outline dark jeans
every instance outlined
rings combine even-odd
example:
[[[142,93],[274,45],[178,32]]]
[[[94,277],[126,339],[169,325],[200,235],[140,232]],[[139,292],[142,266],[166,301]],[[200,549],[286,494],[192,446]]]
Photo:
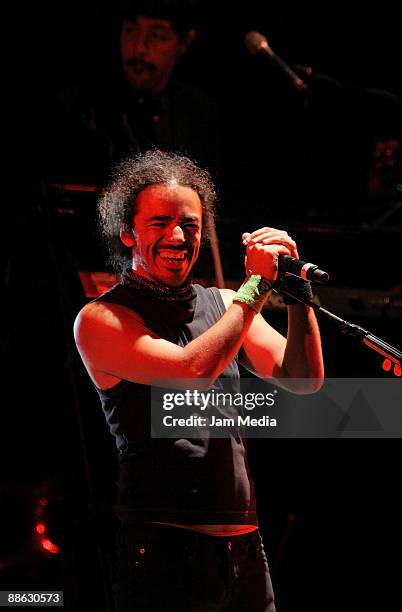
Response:
[[[258,531],[234,537],[216,537],[178,528],[163,526],[147,526],[140,530],[123,527],[118,536],[118,551],[115,586],[116,612],[219,612],[275,612],[274,597],[266,557]]]

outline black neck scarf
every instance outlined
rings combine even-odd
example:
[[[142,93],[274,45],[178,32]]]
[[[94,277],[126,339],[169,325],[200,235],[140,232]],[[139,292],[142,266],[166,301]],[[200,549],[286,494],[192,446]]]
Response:
[[[146,294],[166,302],[189,302],[194,296],[195,291],[191,279],[187,279],[186,283],[179,287],[171,287],[148,279],[138,274],[133,270],[129,268],[122,274],[122,281],[124,285],[129,285],[145,294]]]

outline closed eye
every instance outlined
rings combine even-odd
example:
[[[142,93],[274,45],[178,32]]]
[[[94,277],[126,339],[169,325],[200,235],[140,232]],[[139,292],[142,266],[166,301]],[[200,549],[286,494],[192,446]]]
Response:
[[[148,34],[149,40],[155,42],[164,42],[170,40],[172,37],[170,33],[163,30],[151,30]]]

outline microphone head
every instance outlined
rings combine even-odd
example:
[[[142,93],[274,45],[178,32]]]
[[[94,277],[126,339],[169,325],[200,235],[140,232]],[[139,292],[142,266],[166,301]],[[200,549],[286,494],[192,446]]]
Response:
[[[317,269],[313,271],[313,280],[321,284],[326,284],[329,280],[329,274],[323,270]]]
[[[255,54],[259,53],[263,49],[269,49],[267,38],[260,33],[256,31],[250,31],[245,35],[244,42],[247,49],[250,53]]]

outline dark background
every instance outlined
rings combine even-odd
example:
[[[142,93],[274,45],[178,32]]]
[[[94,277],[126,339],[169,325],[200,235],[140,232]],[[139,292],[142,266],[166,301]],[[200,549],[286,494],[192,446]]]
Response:
[[[114,474],[113,449],[95,394],[73,347],[72,321],[85,299],[77,274],[79,269],[103,269],[93,221],[94,198],[90,195],[64,199],[45,188],[40,164],[43,127],[48,107],[61,89],[95,80],[115,66],[117,9],[92,2],[69,2],[43,6],[17,7],[4,16],[4,26],[12,32],[4,74],[3,153],[5,160],[3,243],[6,247],[3,267],[5,315],[2,328],[4,352],[0,495],[0,583],[2,589],[64,589],[68,610],[86,610],[92,598],[94,610],[106,610],[108,583],[113,522],[109,516]],[[374,224],[390,207],[394,200],[368,201],[366,176],[374,139],[401,133],[400,103],[392,95],[401,97],[401,40],[396,7],[384,2],[374,8],[357,8],[348,3],[317,7],[248,1],[244,6],[225,2],[202,2],[200,37],[177,71],[181,78],[210,92],[222,108],[222,147],[221,204],[217,226],[226,279],[242,279],[239,235],[244,229],[279,223],[297,238],[302,255],[330,270],[333,287],[348,287],[357,297],[355,314],[340,312],[336,291],[325,306],[352,319],[395,345],[402,345],[400,318],[391,309],[374,312],[359,290],[400,295],[402,223],[400,209],[382,223]],[[400,566],[398,559],[400,528],[400,465],[399,440],[351,440],[289,439],[260,444],[253,456],[260,506],[260,520],[273,573],[280,612],[300,610],[388,609],[393,607]],[[318,76],[311,84],[314,99],[308,112],[290,86],[271,67],[247,55],[243,47],[243,35],[252,28],[265,33],[275,51],[291,64],[311,65]],[[321,320],[328,376],[383,376],[380,358]],[[62,555],[48,555],[33,548],[33,526],[40,496],[49,498],[46,514],[51,539],[61,547]],[[274,312],[268,316],[281,328],[284,315]],[[75,211],[71,216],[56,213],[60,204]]]

